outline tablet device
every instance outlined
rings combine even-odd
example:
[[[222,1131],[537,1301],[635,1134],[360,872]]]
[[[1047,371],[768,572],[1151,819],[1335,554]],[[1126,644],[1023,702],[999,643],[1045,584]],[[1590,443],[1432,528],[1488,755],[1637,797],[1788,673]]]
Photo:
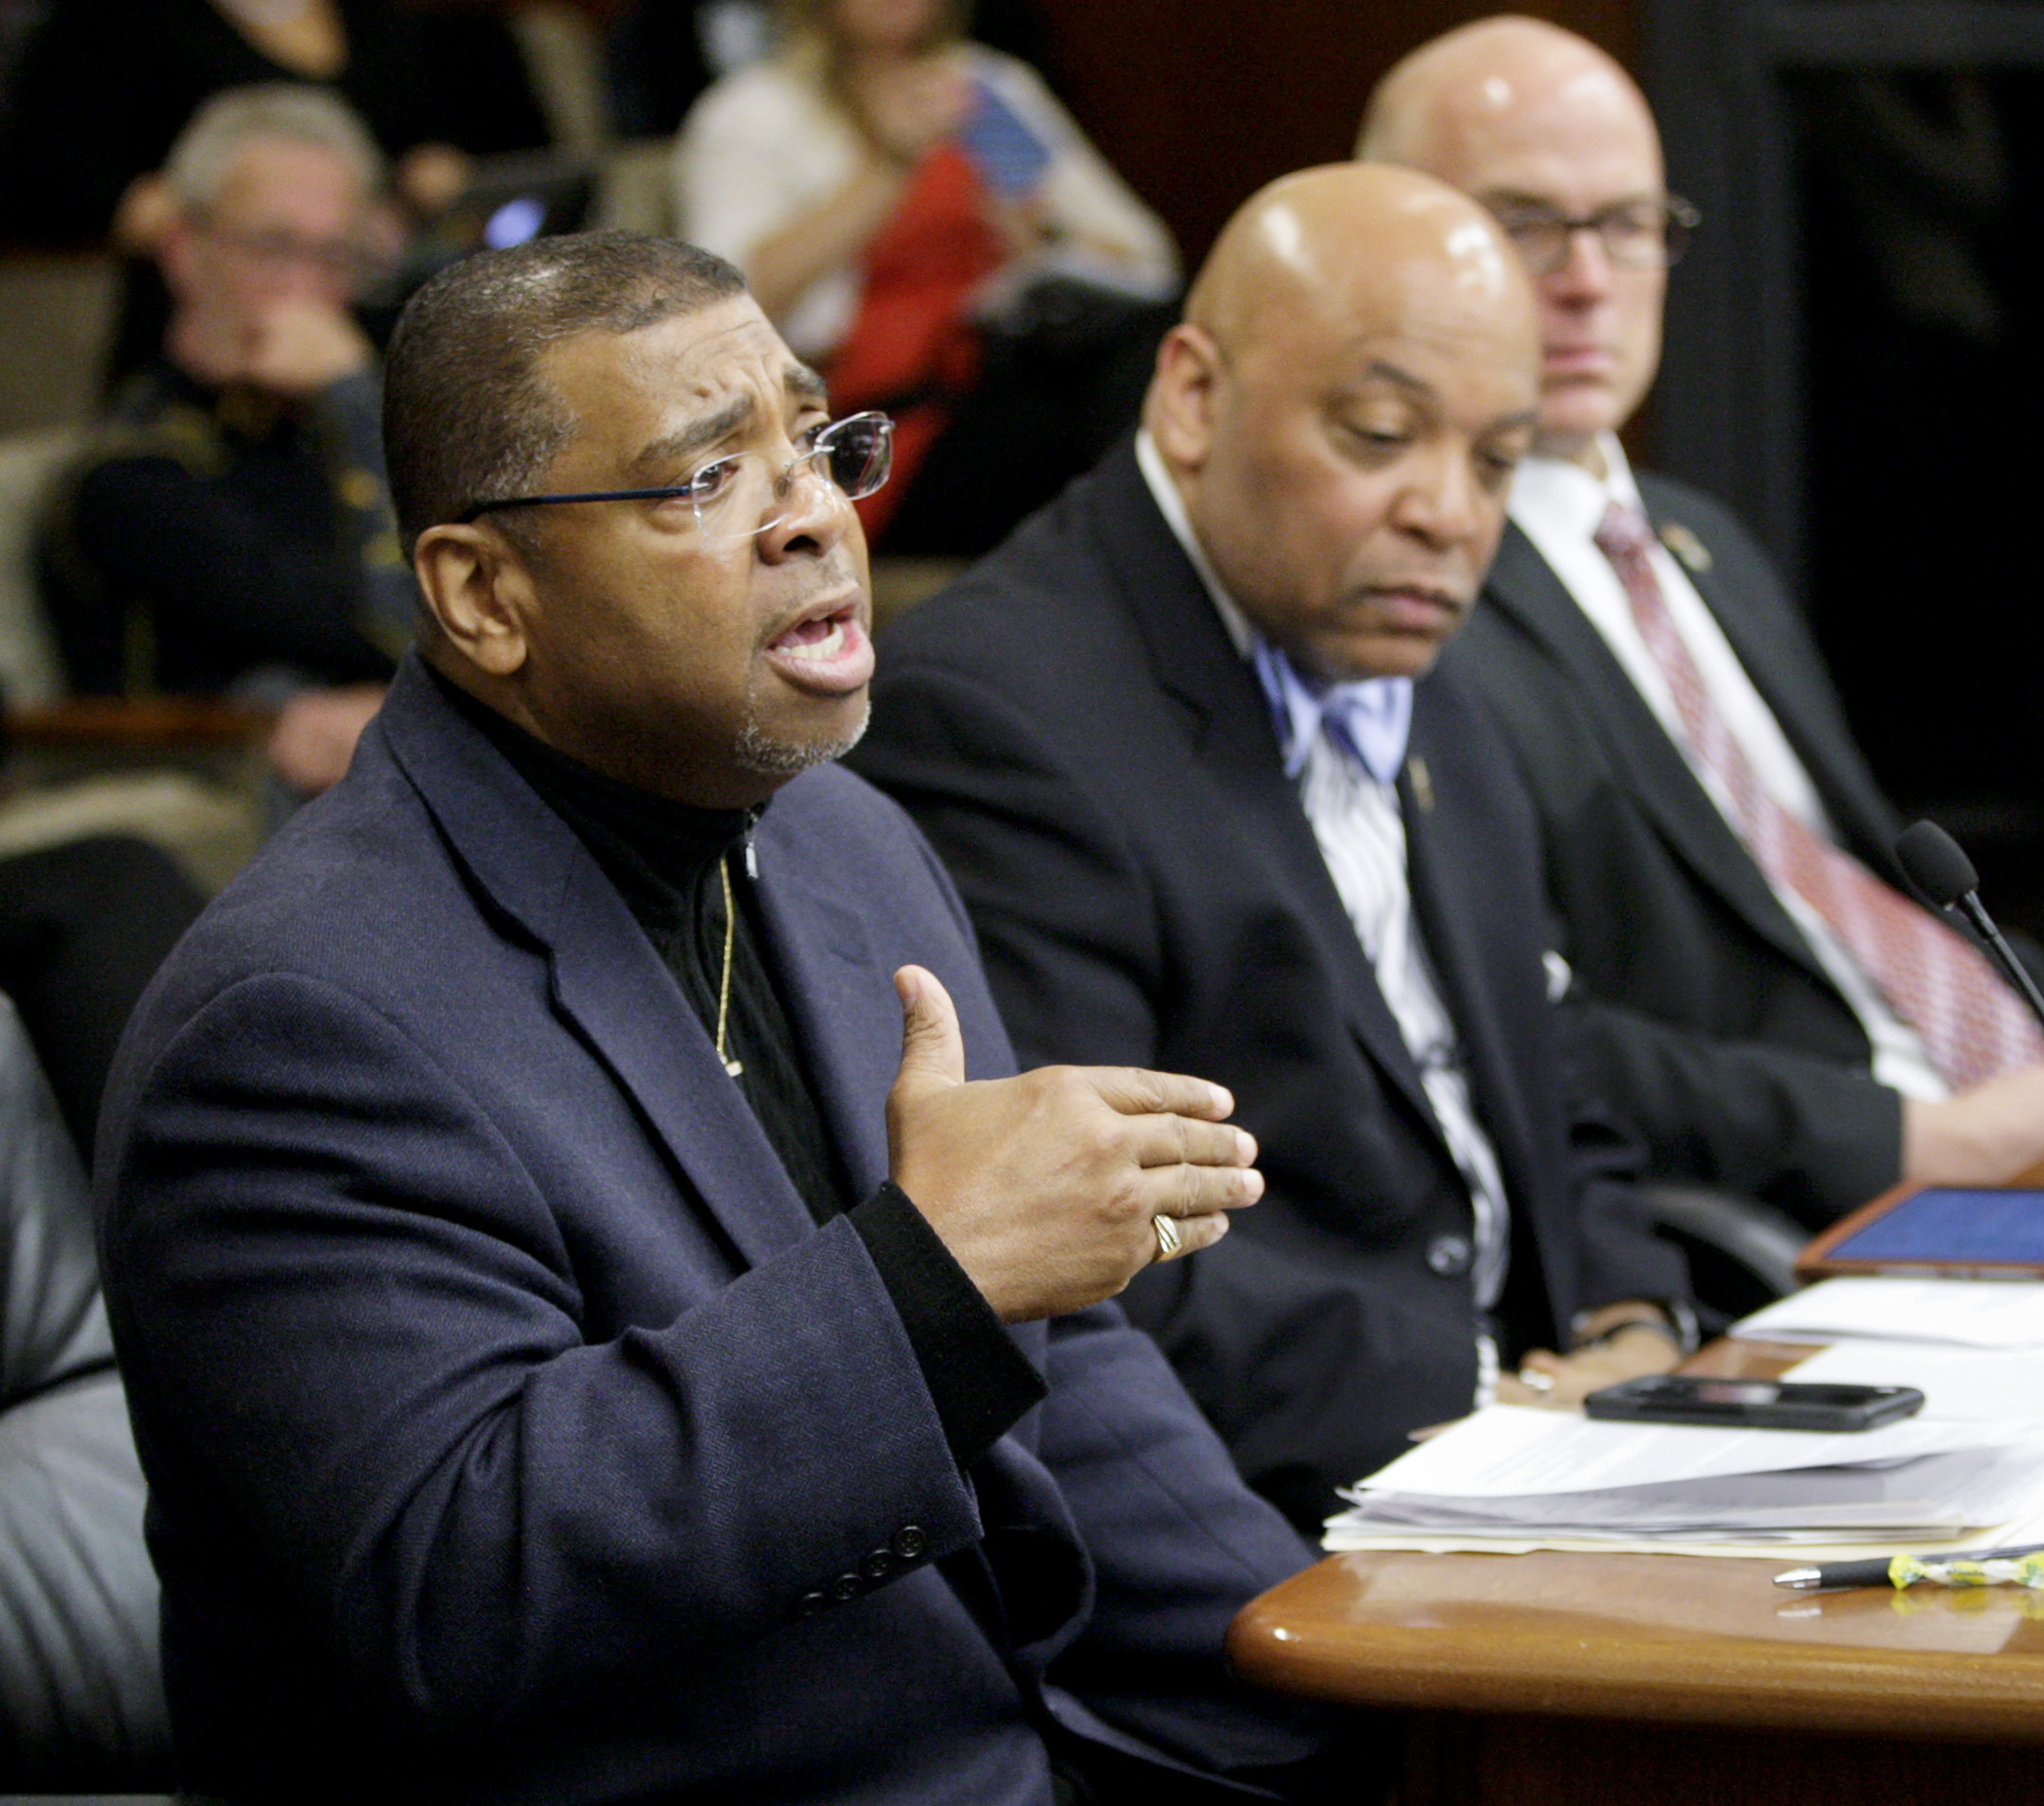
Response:
[[[973,81],[974,100],[960,134],[960,142],[990,191],[1011,202],[1027,199],[1040,186],[1051,161],[1051,151],[1005,99],[984,80]]]
[[[1897,1189],[1845,1219],[1812,1243],[1797,1261],[1797,1275],[1806,1278],[1870,1274],[2030,1279],[2044,1277],[2044,1192],[2036,1189],[1922,1187]]]

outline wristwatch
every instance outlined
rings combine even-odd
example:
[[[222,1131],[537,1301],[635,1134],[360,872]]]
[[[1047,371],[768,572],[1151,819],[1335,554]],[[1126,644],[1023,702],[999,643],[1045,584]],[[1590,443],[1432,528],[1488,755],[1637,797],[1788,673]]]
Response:
[[[1624,1317],[1590,1334],[1588,1327],[1596,1313],[1592,1309],[1576,1312],[1570,1324],[1572,1352],[1604,1345],[1625,1331],[1637,1328],[1647,1330],[1668,1341],[1680,1356],[1687,1358],[1700,1347],[1700,1328],[1694,1309],[1686,1300],[1648,1300],[1665,1314],[1663,1319],[1645,1315]]]

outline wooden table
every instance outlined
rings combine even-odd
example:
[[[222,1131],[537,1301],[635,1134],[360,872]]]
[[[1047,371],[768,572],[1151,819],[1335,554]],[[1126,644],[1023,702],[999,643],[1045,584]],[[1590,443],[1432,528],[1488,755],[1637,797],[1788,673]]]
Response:
[[[1228,1650],[1239,1672],[1269,1687],[1404,1714],[1386,1729],[1396,1747],[1400,1806],[2044,1806],[2044,1599],[2017,1588],[1794,1594],[1771,1583],[1795,1555],[1763,1560],[1547,1553],[1518,1556],[1373,1553],[1334,1556],[1255,1601],[1234,1623]],[[1788,1350],[1723,1344],[1692,1366],[1746,1374],[1780,1372]]]

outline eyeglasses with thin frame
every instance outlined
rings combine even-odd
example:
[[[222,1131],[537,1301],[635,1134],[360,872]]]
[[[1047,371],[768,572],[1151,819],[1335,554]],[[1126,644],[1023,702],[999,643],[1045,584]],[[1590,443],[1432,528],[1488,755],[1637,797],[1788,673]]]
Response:
[[[1536,202],[1501,199],[1487,203],[1490,211],[1513,241],[1529,275],[1540,277],[1555,273],[1569,263],[1577,232],[1595,232],[1609,264],[1625,269],[1668,269],[1678,263],[1701,218],[1698,208],[1672,193],[1661,198],[1620,201],[1584,217],[1571,217]]]
[[[885,413],[863,412],[819,426],[806,433],[807,447],[782,464],[760,452],[732,453],[709,461],[678,485],[628,490],[552,494],[489,499],[472,503],[456,518],[465,525],[488,513],[518,507],[615,501],[688,500],[699,532],[712,538],[751,538],[782,524],[796,512],[795,488],[805,477],[827,482],[842,498],[857,501],[879,491],[891,472],[894,421]]]
[[[294,268],[310,266],[342,290],[357,295],[387,274],[388,260],[358,240],[348,239],[322,240],[306,240],[286,231],[271,229],[245,231],[229,228],[209,219],[201,219],[201,228],[216,243],[269,275],[274,276]]]

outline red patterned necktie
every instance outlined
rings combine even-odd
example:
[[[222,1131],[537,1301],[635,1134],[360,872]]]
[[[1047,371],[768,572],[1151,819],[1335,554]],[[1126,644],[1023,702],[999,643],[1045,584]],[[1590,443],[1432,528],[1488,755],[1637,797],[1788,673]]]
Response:
[[[1653,533],[1640,510],[1612,503],[1594,537],[1621,578],[1645,644],[1667,681],[1691,749],[1730,798],[1734,825],[1772,887],[1796,893],[1826,922],[1901,1017],[1916,1031],[1935,1069],[1955,1090],[2044,1057],[2044,1039],[2023,1007],[1971,943],[1795,817],[1768,791],[1717,710],[1690,649],[1675,625],[1649,556]]]

